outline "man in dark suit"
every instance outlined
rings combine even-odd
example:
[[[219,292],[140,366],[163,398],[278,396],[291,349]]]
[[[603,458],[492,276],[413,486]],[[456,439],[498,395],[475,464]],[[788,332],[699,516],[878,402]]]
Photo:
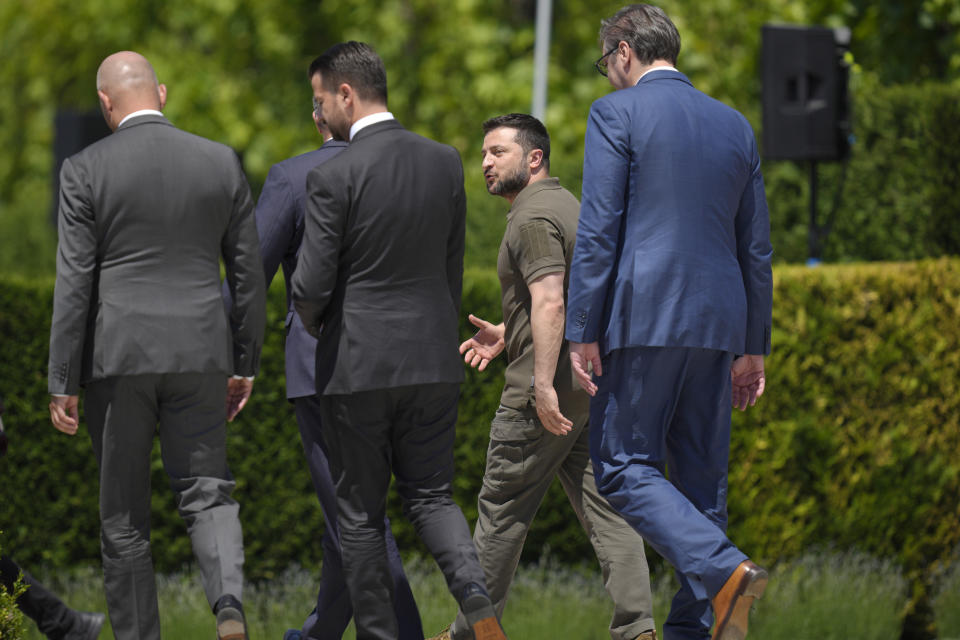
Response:
[[[340,640],[354,612],[344,579],[337,521],[334,488],[321,431],[320,400],[316,394],[315,375],[316,339],[306,331],[300,318],[294,310],[290,280],[296,267],[304,230],[304,204],[306,196],[306,176],[311,169],[333,158],[347,146],[346,142],[333,139],[316,106],[313,111],[313,120],[324,142],[321,148],[279,162],[271,168],[256,206],[256,222],[265,277],[268,284],[281,266],[286,284],[288,310],[286,319],[285,368],[287,396],[294,405],[305,455],[326,525],[322,541],[323,561],[316,607],[307,618],[301,630],[288,630],[283,639]],[[400,640],[423,640],[423,634],[420,617],[410,586],[404,573],[398,549],[388,522],[384,526],[391,575],[396,596],[395,609],[399,624]],[[229,298],[229,291],[225,285],[224,292]]]
[[[101,535],[105,590],[112,627],[117,638],[160,639],[159,618],[149,539],[150,503],[150,455],[155,431],[159,433],[163,462],[188,530],[209,603],[217,616],[217,637],[234,640],[247,637],[241,605],[243,550],[237,502],[230,496],[235,485],[226,462],[226,420],[231,420],[248,400],[258,364],[265,321],[265,290],[249,188],[236,154],[230,148],[175,129],[161,114],[166,95],[147,59],[131,51],[106,57],[96,77],[103,116],[114,133],[65,161],[61,173],[58,261],[49,360],[50,413],[55,428],[72,435],[78,431],[78,387],[85,386],[85,417],[100,470]],[[234,304],[228,321],[220,294],[220,258],[224,264]]]
[[[618,91],[593,102],[586,134],[582,204],[570,281],[566,330],[576,375],[591,395],[591,450],[599,491],[677,571],[682,583],[663,630],[668,639],[708,637],[711,624],[711,601],[716,620],[714,638],[743,638],[750,605],[763,592],[768,576],[725,536],[731,402],[743,410],[764,391],[763,357],[770,349],[772,285],[768,214],[756,142],[745,117],[693,88],[688,79],[674,68],[681,41],[675,26],[659,8],[640,4],[626,7],[602,24],[600,69]]]
[[[334,138],[351,141],[334,162],[323,163],[308,174],[305,235],[292,284],[295,306],[308,332],[317,337],[316,383],[331,472],[335,483],[344,568],[359,637],[394,640],[399,637],[384,535],[385,502],[392,472],[407,515],[442,570],[449,588],[481,640],[505,638],[493,610],[466,520],[452,498],[454,432],[462,371],[459,363],[457,314],[461,295],[465,224],[465,201],[462,166],[456,150],[406,131],[387,110],[386,74],[380,57],[366,44],[352,42],[337,44],[314,61],[310,73],[315,98]]]

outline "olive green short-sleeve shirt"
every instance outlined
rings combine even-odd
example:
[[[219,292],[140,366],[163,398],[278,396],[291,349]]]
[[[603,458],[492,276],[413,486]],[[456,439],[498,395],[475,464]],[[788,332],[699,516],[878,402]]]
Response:
[[[507,224],[498,255],[497,271],[502,291],[502,309],[505,326],[505,349],[507,364],[501,405],[521,409],[535,406],[533,385],[534,365],[533,337],[530,323],[531,299],[528,284],[544,275],[564,272],[564,296],[565,300],[579,214],[579,202],[570,192],[560,186],[557,178],[547,178],[528,185],[517,195],[507,216]],[[570,363],[568,342],[564,339],[554,379],[562,414],[568,417],[582,415],[589,410],[589,397],[575,381]]]

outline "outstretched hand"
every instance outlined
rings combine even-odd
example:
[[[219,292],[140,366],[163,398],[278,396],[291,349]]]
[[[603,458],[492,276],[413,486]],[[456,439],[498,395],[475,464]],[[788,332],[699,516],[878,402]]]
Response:
[[[464,355],[464,362],[480,371],[484,370],[492,359],[498,356],[504,350],[504,324],[494,325],[469,313],[468,318],[473,325],[479,328],[475,335],[461,344],[458,351]]]
[[[574,375],[582,388],[592,397],[596,394],[598,387],[593,381],[589,367],[592,367],[592,373],[598,377],[602,375],[602,368],[598,342],[585,343],[570,342],[569,352]]]
[[[747,406],[754,406],[758,398],[763,394],[765,387],[764,359],[762,355],[744,355],[732,362],[731,369],[732,395],[732,405],[742,411],[746,410]]]
[[[245,406],[252,392],[253,380],[244,378],[230,378],[228,381],[226,403],[227,421],[232,421],[236,416]]]

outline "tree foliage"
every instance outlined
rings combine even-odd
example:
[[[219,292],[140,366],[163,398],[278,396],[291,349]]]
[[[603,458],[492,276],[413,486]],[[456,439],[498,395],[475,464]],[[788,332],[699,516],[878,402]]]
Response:
[[[5,0],[0,6],[0,220],[0,269],[45,274],[53,271],[54,231],[47,221],[51,207],[53,121],[57,109],[96,110],[94,75],[100,61],[115,50],[132,49],[147,55],[170,90],[166,113],[177,126],[233,146],[240,152],[255,192],[273,163],[316,146],[318,141],[309,117],[309,90],[304,73],[311,59],[337,41],[354,38],[372,43],[387,63],[391,109],[410,129],[458,147],[465,163],[469,210],[467,262],[481,266],[492,265],[504,223],[504,203],[486,194],[479,170],[480,122],[508,111],[530,110],[535,8],[534,0],[380,0],[309,1],[305,0],[119,0],[107,4],[90,0]],[[881,84],[933,80],[957,83],[960,75],[960,0],[755,0],[718,0],[696,3],[668,0],[661,4],[678,25],[684,42],[679,64],[698,87],[744,112],[758,130],[760,126],[759,31],[764,22],[850,26],[853,32],[853,55],[859,72]],[[553,136],[552,171],[575,193],[579,193],[585,121],[590,102],[611,89],[593,69],[600,20],[618,10],[621,2],[556,1],[554,6],[546,123]],[[770,200],[797,201],[789,167],[773,169],[788,176],[783,191],[770,190]]]

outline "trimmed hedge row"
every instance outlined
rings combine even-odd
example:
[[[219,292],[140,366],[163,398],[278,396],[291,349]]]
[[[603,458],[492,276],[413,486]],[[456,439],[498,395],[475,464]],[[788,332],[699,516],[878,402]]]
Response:
[[[901,563],[913,585],[913,604],[925,602],[931,574],[960,543],[960,259],[940,259],[913,263],[775,268],[774,352],[768,361],[768,391],[755,408],[735,415],[730,470],[730,536],[748,553],[769,562],[797,557],[814,546],[852,548]],[[63,436],[49,425],[45,376],[52,283],[0,279],[0,390],[8,404],[5,422],[11,437],[10,454],[0,465],[0,518],[5,548],[27,566],[74,564],[98,559],[97,474],[88,439]],[[285,401],[282,364],[283,288],[275,283],[270,292],[268,334],[253,400],[230,427],[229,451],[244,527],[249,578],[272,578],[292,563],[319,566],[322,523],[306,470],[291,406]],[[456,498],[472,522],[484,463],[489,421],[496,406],[502,381],[502,363],[494,363],[484,374],[469,370],[461,398],[457,445]],[[592,552],[556,482],[530,532],[525,559],[535,559],[548,547],[553,556],[572,562],[591,558]],[[153,535],[156,564],[160,570],[174,570],[191,559],[189,544],[155,450]],[[499,320],[499,286],[493,271],[467,271],[462,312]],[[394,497],[390,503],[395,531],[403,548],[420,548]],[[462,336],[472,333],[464,319]]]

